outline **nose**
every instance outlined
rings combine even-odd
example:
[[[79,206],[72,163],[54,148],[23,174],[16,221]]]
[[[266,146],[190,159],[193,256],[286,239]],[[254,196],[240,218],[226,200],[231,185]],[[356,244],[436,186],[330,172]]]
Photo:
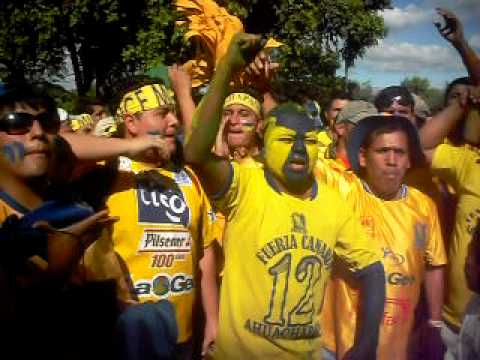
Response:
[[[240,122],[240,117],[238,113],[231,113],[228,117],[227,121],[232,125],[238,125]]]
[[[178,127],[179,122],[177,116],[171,111],[167,113],[167,123],[169,127]]]
[[[45,132],[38,120],[34,120],[33,122],[29,133],[32,138],[41,137],[45,135]]]
[[[292,148],[293,152],[299,154],[304,155],[306,154],[305,141],[304,143],[303,139],[297,138],[294,143]]]
[[[394,166],[395,166],[397,162],[396,155],[394,151],[388,151],[386,155],[386,159],[387,165]]]

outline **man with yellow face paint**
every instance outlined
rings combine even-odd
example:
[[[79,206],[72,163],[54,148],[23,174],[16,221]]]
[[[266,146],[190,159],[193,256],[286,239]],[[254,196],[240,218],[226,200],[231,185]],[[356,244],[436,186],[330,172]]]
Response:
[[[280,105],[267,116],[264,153],[264,167],[246,166],[217,157],[210,152],[220,124],[222,108],[230,79],[235,72],[242,69],[258,50],[260,41],[256,35],[238,34],[234,38],[225,57],[220,61],[207,93],[200,104],[195,115],[191,136],[187,138],[184,147],[185,159],[197,169],[205,189],[227,217],[227,240],[224,245],[225,264],[220,303],[219,329],[214,357],[218,359],[301,359],[320,358],[322,332],[318,317],[322,307],[324,289],[331,270],[334,256],[338,257],[361,283],[362,300],[360,306],[361,319],[355,341],[345,359],[374,359],[377,342],[379,323],[382,316],[385,293],[384,273],[379,254],[370,250],[358,219],[336,192],[325,186],[318,184],[313,175],[313,166],[317,158],[317,140],[313,121],[299,105],[289,103]]]

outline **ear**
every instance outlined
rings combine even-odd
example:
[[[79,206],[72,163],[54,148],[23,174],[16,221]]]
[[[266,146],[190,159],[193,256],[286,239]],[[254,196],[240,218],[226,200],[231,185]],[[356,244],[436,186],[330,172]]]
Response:
[[[123,117],[126,129],[129,134],[135,136],[138,134],[138,130],[137,123],[138,122],[137,118],[133,115],[129,114],[125,114]]]
[[[365,168],[366,166],[366,152],[365,148],[361,147],[360,147],[358,155],[358,159],[360,167]]]

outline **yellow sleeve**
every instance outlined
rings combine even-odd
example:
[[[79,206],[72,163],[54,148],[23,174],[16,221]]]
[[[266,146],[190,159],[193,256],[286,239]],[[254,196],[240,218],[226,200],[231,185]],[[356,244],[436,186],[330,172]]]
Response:
[[[353,210],[354,208],[350,200],[341,202],[343,209],[339,212],[344,216],[338,220],[343,223],[337,238],[337,242],[335,248],[335,252],[338,257],[343,260],[349,269],[353,272],[360,270],[377,261],[381,261],[380,247],[376,246],[372,246],[372,241],[369,242],[365,231],[360,222],[360,219],[357,213]]]
[[[432,161],[432,168],[436,175],[437,175],[454,187],[457,192],[462,183],[464,183],[464,179],[466,175],[465,169],[465,165],[469,163],[470,157],[476,157],[473,151],[469,151],[466,147],[459,147],[448,144],[441,144],[435,149]]]
[[[442,234],[437,208],[433,201],[429,200],[429,210],[428,210],[431,215],[429,218],[430,220],[428,233],[428,237],[426,246],[425,257],[425,263],[431,266],[439,266],[447,264],[447,258],[443,240]]]
[[[212,207],[210,201],[206,195],[200,182],[193,170],[187,167],[186,169],[194,182],[197,188],[199,195],[200,200],[201,216],[202,220],[200,224],[201,228],[199,231],[202,237],[203,248],[208,248],[216,239],[217,232],[215,224],[216,222],[216,217]]]
[[[238,163],[234,162],[230,162],[231,170],[231,179],[230,184],[228,188],[224,193],[213,196],[216,208],[218,208],[226,217],[230,214],[238,207],[239,203],[241,188],[241,173],[242,167]]]

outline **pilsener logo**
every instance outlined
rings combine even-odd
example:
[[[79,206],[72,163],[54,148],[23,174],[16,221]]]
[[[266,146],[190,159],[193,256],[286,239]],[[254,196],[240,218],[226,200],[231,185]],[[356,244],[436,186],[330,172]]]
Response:
[[[163,191],[154,190],[154,191],[144,189],[140,187],[137,190],[137,194],[139,214],[139,222],[142,223],[169,224],[176,224],[188,227],[190,220],[190,210],[187,205],[183,195],[180,191],[176,192],[171,189],[167,189]]]

